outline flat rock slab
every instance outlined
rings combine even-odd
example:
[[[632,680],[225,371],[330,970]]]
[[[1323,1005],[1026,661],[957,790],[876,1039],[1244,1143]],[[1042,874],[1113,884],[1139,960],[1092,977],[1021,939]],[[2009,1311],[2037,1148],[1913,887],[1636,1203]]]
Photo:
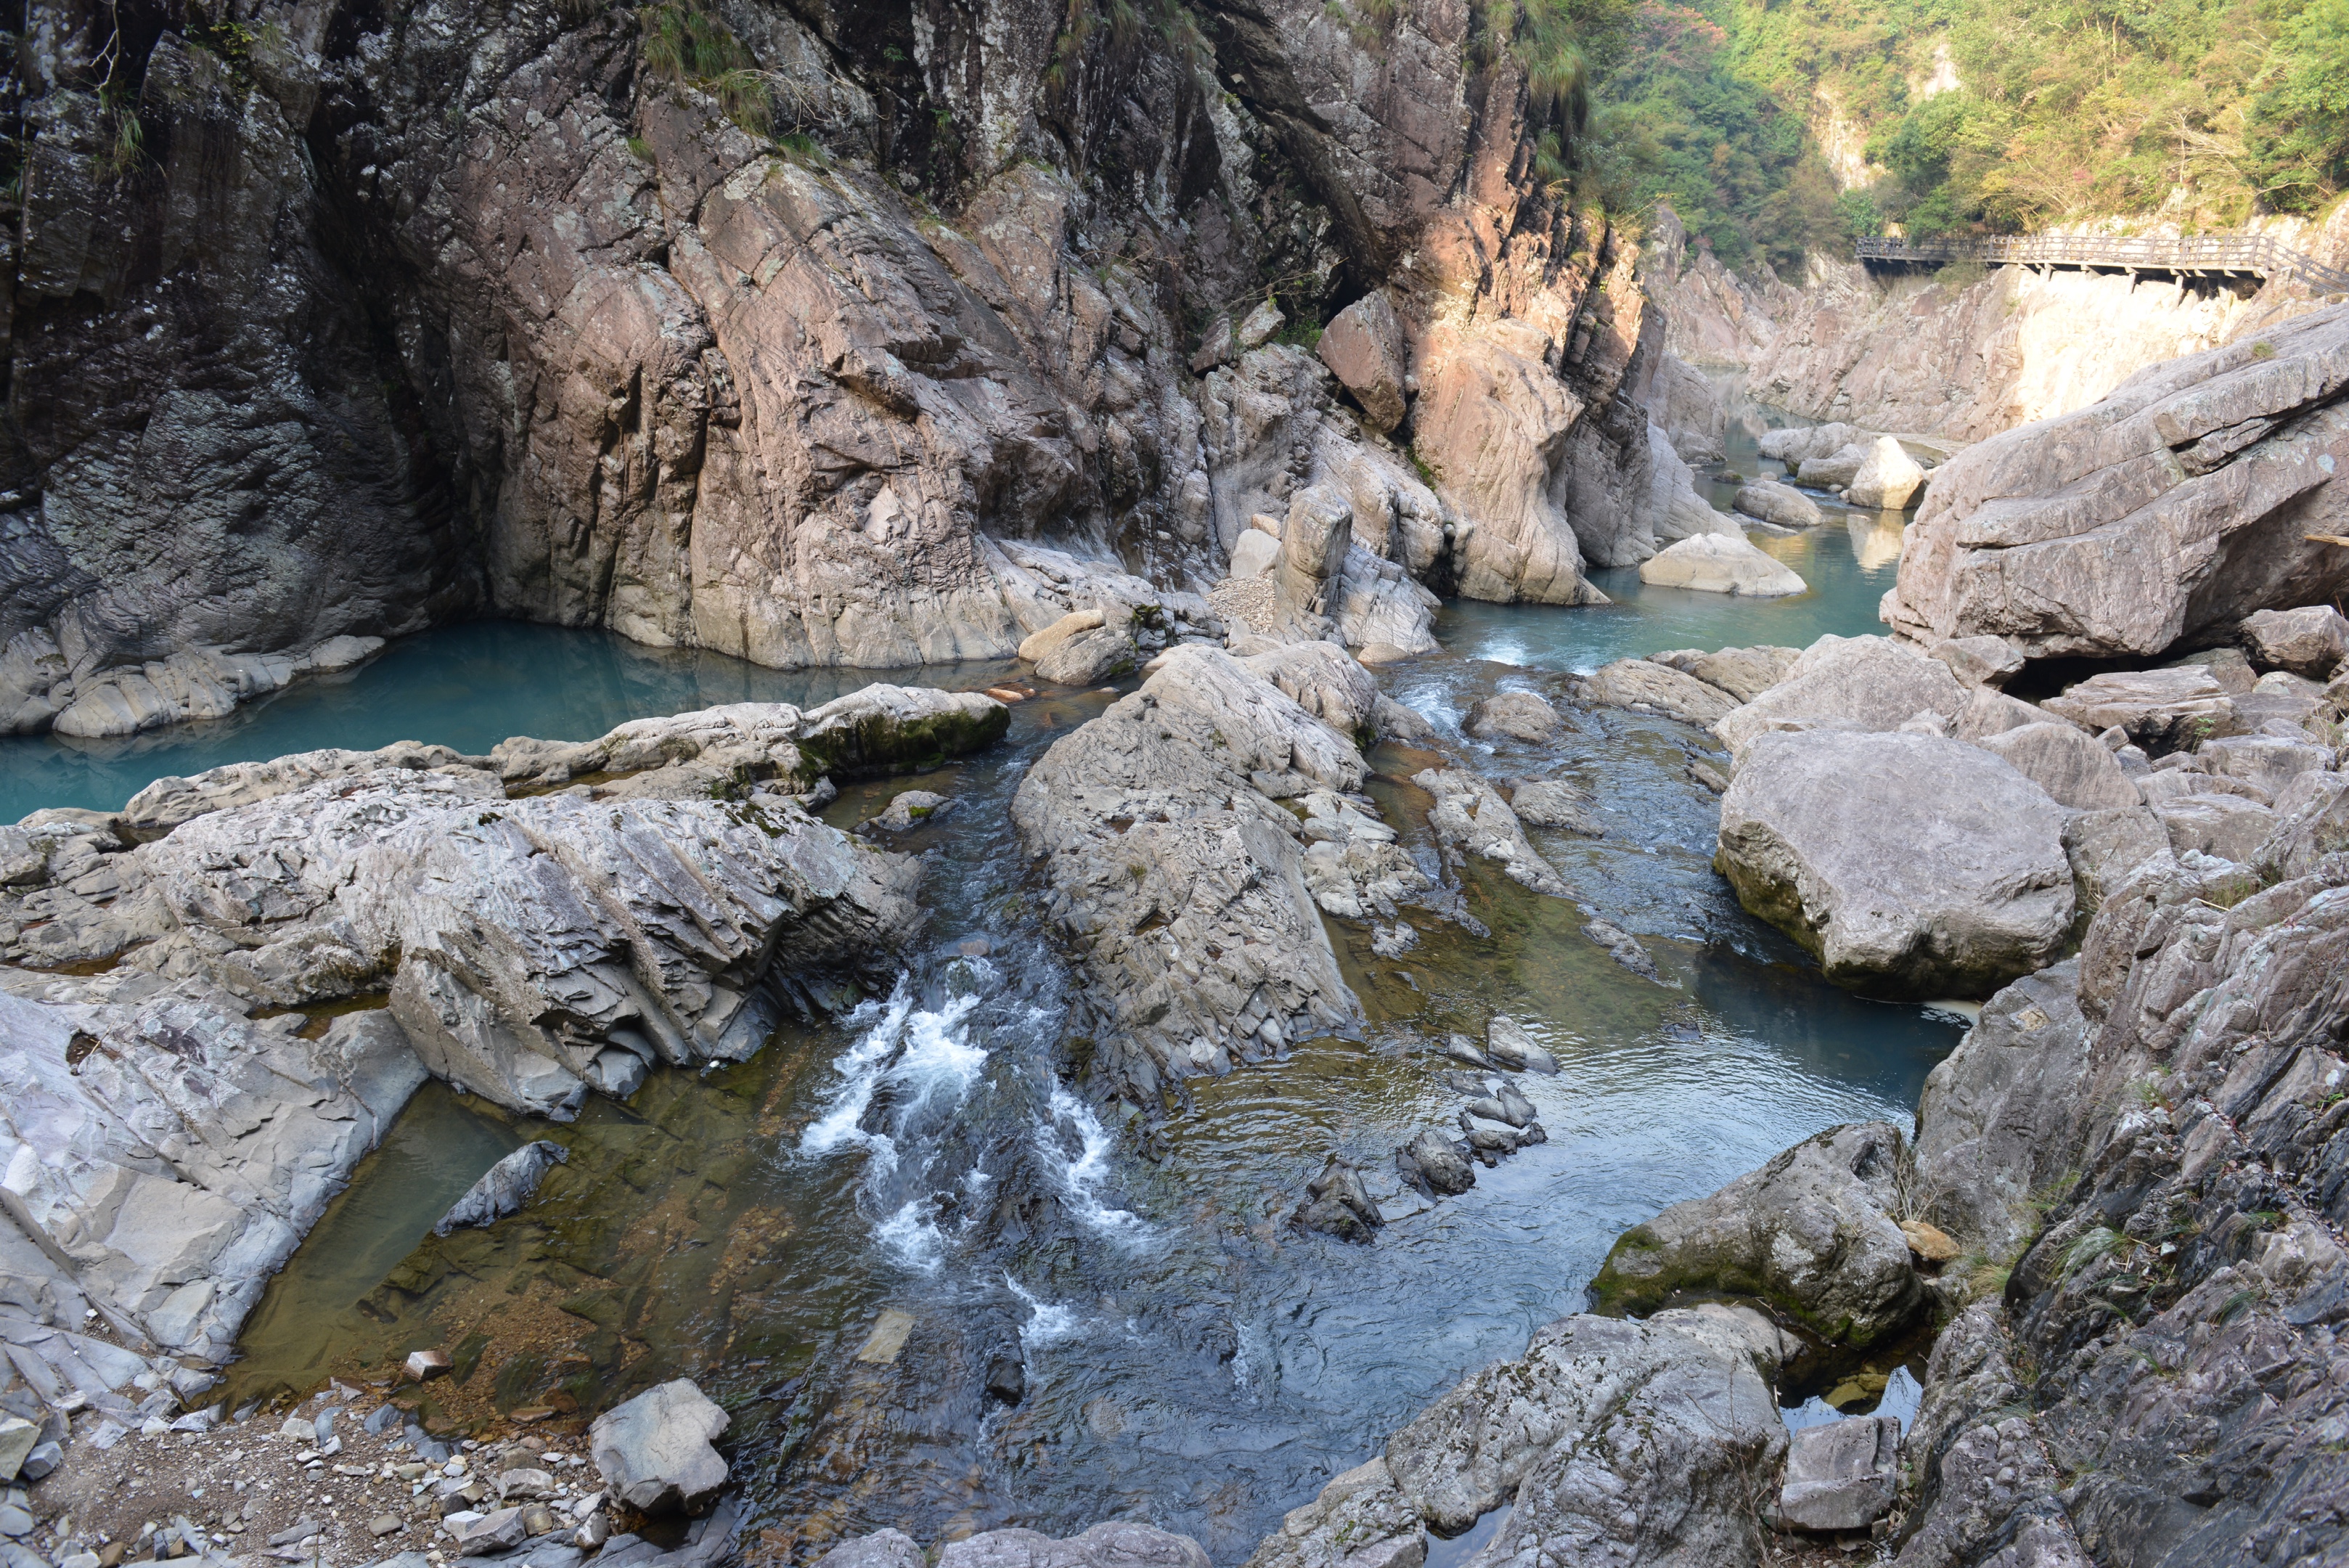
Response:
[[[1723,803],[1717,864],[1748,910],[1779,927],[1817,956],[1830,982],[1887,997],[1982,996],[2055,960],[2069,935],[2075,907],[2072,875],[2061,839],[2065,811],[2008,762],[1975,746],[1931,735],[1821,731],[1762,735],[1748,746]]]
[[[1890,1511],[1899,1484],[1899,1421],[1888,1416],[1848,1418],[1803,1428],[1793,1435],[1779,1503],[1780,1519],[1796,1528],[1824,1532],[1864,1530]]]
[[[1603,705],[1659,713],[1700,727],[1712,726],[1737,708],[1737,701],[1727,692],[1693,675],[1649,659],[1625,659],[1606,665],[1585,680],[1583,689],[1586,699]]]
[[[2043,709],[2095,733],[2117,727],[2152,756],[2193,748],[2203,741],[2230,735],[2240,729],[2232,699],[2216,673],[2200,663],[2146,670],[2099,674],[2041,702]]]

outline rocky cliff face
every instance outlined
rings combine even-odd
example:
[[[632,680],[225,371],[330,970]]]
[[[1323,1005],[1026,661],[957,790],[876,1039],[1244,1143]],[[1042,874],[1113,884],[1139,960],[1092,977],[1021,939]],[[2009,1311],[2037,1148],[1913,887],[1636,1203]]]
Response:
[[[1524,74],[1506,49],[1477,66],[1464,5],[1416,0],[1373,25],[1304,3],[1095,8],[999,0],[971,9],[691,0],[387,7],[340,1],[238,8],[80,3],[50,9],[24,52],[26,137],[8,333],[0,721],[93,734],[206,714],[285,677],[250,661],[485,610],[719,649],[773,665],[886,665],[1003,654],[1060,614],[998,544],[1041,537],[1172,589],[1206,586],[1247,519],[1305,483],[1343,480],[1413,571],[1486,597],[1581,600],[1580,565],[1653,549],[1658,478],[1640,396],[1661,335],[1603,213],[1563,211],[1533,177]],[[1263,338],[1371,297],[1390,311],[1407,412],[1366,428],[1316,361],[1261,360]]]
[[[1942,283],[1928,273],[1877,277],[1859,265],[1816,255],[1798,285],[1770,275],[1743,278],[1689,244],[1676,221],[1664,213],[1645,247],[1647,276],[1669,314],[1668,349],[1691,366],[1743,369],[1744,388],[1756,399],[1814,418],[1965,443],[2092,404],[2149,366],[2245,339],[2323,304],[2294,286],[2271,284],[2247,297],[2222,287],[2191,288],[2167,279],[2007,267],[1969,282]],[[2322,231],[2292,235],[2292,243],[2326,258],[2349,249],[2349,221],[2338,217]]]

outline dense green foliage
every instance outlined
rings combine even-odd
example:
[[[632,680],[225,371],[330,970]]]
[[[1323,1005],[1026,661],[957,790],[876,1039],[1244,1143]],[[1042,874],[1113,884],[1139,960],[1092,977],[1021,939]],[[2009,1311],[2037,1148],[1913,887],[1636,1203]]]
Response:
[[[1550,84],[1568,77],[1589,101],[1547,151],[1615,211],[1632,212],[1668,199],[1690,229],[1731,265],[1790,262],[1895,221],[1914,234],[2022,230],[2082,217],[2153,213],[2202,227],[2235,223],[2259,212],[2316,212],[2349,182],[2349,0],[1491,0],[1486,18]],[[1823,132],[1868,170],[1859,188],[1841,192],[1817,141]]]

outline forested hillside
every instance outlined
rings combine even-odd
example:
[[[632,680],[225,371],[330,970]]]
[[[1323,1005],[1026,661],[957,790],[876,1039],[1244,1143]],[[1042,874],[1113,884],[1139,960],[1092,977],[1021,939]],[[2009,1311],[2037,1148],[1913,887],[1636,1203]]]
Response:
[[[1629,210],[1668,198],[1691,229],[1733,265],[1765,259],[1781,265],[1893,221],[1915,234],[2025,230],[2079,217],[2154,213],[2206,228],[2267,212],[2318,212],[2349,182],[2349,0],[1697,0],[1690,5],[1641,0],[1582,15],[1593,103],[1578,164],[1613,209]],[[1863,174],[1856,188],[1842,189],[1819,143],[1839,120],[1847,175]]]

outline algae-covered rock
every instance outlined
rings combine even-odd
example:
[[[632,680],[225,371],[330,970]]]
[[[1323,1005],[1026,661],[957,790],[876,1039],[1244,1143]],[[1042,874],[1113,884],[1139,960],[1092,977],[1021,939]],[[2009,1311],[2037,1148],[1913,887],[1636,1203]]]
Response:
[[[1751,1297],[1829,1342],[1860,1349],[1906,1329],[1926,1303],[1925,1292],[1897,1220],[1904,1149],[1900,1130],[1879,1122],[1846,1125],[1817,1134],[1707,1198],[1680,1203],[1619,1238],[1589,1289],[1593,1311],[1613,1314],[1651,1313],[1682,1295]]]

